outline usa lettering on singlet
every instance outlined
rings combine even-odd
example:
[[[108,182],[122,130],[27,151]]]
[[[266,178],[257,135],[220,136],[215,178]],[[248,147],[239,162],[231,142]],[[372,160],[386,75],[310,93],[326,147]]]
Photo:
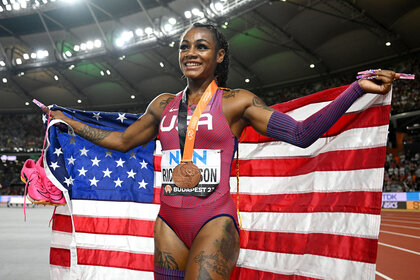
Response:
[[[194,149],[193,154],[193,162],[199,169],[201,173],[201,179],[199,184],[193,188],[180,188],[174,184],[172,176],[173,169],[181,162],[181,154],[179,149],[171,150],[162,151],[161,169],[162,175],[162,190],[164,191],[164,195],[173,195],[196,196],[204,197],[209,195],[214,192],[214,191],[220,182],[220,174],[221,152],[220,150],[204,149]]]

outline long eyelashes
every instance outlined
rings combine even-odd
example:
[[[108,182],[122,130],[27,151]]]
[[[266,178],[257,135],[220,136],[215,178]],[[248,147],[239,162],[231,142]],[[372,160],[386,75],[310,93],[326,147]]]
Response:
[[[207,45],[203,44],[199,44],[195,47],[199,50],[205,50],[210,49]],[[184,44],[185,45],[180,45],[179,50],[181,51],[185,51],[191,48],[188,45]]]

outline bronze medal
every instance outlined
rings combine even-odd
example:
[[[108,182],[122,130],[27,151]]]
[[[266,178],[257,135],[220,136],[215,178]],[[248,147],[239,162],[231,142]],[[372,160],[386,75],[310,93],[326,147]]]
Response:
[[[181,188],[192,188],[196,187],[199,183],[201,179],[201,173],[198,167],[194,164],[190,162],[186,162],[188,163],[181,163],[175,167],[172,174],[175,185]]]

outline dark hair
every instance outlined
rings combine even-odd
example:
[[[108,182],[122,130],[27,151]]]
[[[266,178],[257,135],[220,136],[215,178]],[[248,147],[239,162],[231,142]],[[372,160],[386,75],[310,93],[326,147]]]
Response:
[[[216,52],[223,48],[225,51],[225,55],[223,61],[217,65],[215,72],[216,83],[221,87],[226,87],[226,83],[228,78],[229,68],[230,59],[229,58],[229,47],[228,42],[225,37],[218,29],[215,25],[211,24],[195,23],[187,30],[194,28],[205,28],[211,31],[213,35],[217,45]]]

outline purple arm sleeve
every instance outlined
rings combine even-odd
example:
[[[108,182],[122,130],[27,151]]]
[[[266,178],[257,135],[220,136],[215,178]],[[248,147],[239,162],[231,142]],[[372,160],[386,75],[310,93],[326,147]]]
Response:
[[[267,136],[304,148],[308,147],[326,132],[347,110],[353,103],[357,99],[365,93],[363,89],[359,85],[357,81],[355,81],[342,93],[332,102],[321,110],[315,113],[303,121],[297,121],[285,114],[277,111],[274,111],[269,120],[267,127]]]

